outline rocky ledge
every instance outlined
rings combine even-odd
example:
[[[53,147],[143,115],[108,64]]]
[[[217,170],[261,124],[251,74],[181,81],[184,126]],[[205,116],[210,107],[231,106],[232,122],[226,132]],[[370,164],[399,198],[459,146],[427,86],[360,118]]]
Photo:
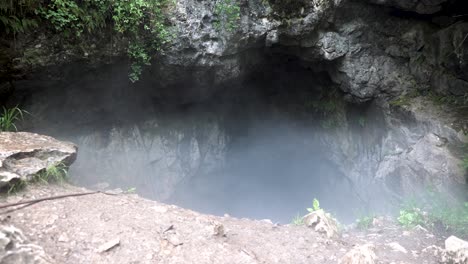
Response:
[[[468,243],[453,236],[446,239],[419,226],[405,230],[389,218],[375,217],[366,231],[347,228],[329,238],[328,228],[337,229],[323,212],[308,215],[306,224],[297,226],[275,224],[268,220],[235,219],[227,215],[220,217],[201,214],[193,211],[144,199],[134,194],[106,195],[102,193],[42,202],[14,211],[0,210],[0,220],[6,227],[0,227],[0,263],[16,264],[37,263],[180,263],[230,263],[234,264],[285,263],[375,264],[380,263],[467,263]],[[7,198],[0,198],[0,202],[16,202],[59,195],[74,194],[88,190],[71,186],[31,185],[26,192],[18,193]],[[16,226],[25,232],[27,239],[19,230],[10,226]]]
[[[77,152],[77,148],[74,144],[57,140],[51,137],[32,133],[22,132],[0,132],[0,188],[20,180],[25,181],[31,180],[33,176],[51,166],[61,164],[68,166],[72,164],[76,158]]]

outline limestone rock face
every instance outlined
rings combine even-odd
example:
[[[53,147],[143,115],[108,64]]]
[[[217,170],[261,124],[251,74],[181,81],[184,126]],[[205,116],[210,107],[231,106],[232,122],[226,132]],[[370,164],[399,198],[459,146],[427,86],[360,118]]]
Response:
[[[437,113],[435,106],[423,98],[416,98],[412,100],[412,105],[404,110],[396,108],[386,109],[371,108],[364,118],[367,122],[361,130],[355,131],[344,120],[342,126],[334,132],[324,135],[322,139],[324,145],[328,146],[328,155],[354,184],[354,188],[362,195],[361,199],[370,203],[375,208],[383,209],[384,200],[390,201],[396,205],[401,197],[409,197],[426,192],[428,185],[440,192],[453,194],[454,198],[463,191],[460,187],[466,184],[460,158],[451,150],[465,140],[462,134],[451,128],[449,124],[453,122],[453,117],[442,112]]]
[[[86,184],[91,183],[96,179],[95,174],[119,183],[123,186],[129,186],[136,187],[143,195],[162,200],[169,198],[173,193],[176,186],[189,179],[198,173],[207,174],[222,166],[226,150],[225,136],[216,123],[199,121],[199,127],[190,125],[187,120],[187,128],[179,129],[167,123],[163,126],[156,120],[152,120],[141,126],[114,128],[110,131],[103,131],[76,138],[74,141],[81,146],[80,151],[80,156],[70,171],[78,179]],[[159,130],[154,128],[159,126]]]
[[[444,4],[448,0],[369,0],[370,3],[378,4],[383,5],[390,6],[402,9],[406,11],[410,11],[415,12],[421,14],[432,14],[437,12],[441,10],[443,2]]]
[[[156,72],[160,77],[156,81],[160,86],[170,88],[173,93],[176,87],[185,87],[183,96],[194,99],[203,98],[216,91],[218,84],[234,80],[251,72],[253,68],[261,64],[267,52],[292,55],[316,67],[323,62],[325,70],[340,87],[356,101],[367,101],[380,97],[396,96],[418,89],[430,88],[443,93],[462,95],[468,91],[468,84],[466,75],[468,42],[463,40],[468,31],[468,23],[456,23],[444,29],[436,29],[424,21],[410,21],[388,15],[380,5],[390,6],[423,14],[431,14],[438,11],[446,0],[368,0],[377,5],[356,1],[305,1],[299,10],[286,11],[270,1],[240,1],[240,19],[236,23],[235,29],[230,31],[214,26],[220,20],[214,10],[216,3],[211,1],[178,0],[171,17],[177,36],[164,56],[155,62],[151,72],[153,77]],[[186,74],[189,68],[191,74]]]
[[[30,244],[26,238],[20,230],[12,226],[5,226],[1,225],[0,228],[0,263],[7,264],[45,264],[56,263],[48,256],[47,256],[42,247],[32,244]]]
[[[25,132],[0,132],[0,188],[15,180],[30,180],[32,176],[52,165],[59,163],[63,163],[68,166],[75,160],[77,153],[77,148],[73,143],[59,141],[51,137]]]

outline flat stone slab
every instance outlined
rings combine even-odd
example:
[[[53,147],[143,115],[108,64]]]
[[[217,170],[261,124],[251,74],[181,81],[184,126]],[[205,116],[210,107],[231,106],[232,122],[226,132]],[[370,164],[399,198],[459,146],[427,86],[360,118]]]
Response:
[[[72,143],[60,141],[51,137],[27,132],[0,132],[0,188],[18,180],[30,180],[34,175],[50,166],[62,163],[67,166],[71,165],[75,161],[77,153],[77,146]]]

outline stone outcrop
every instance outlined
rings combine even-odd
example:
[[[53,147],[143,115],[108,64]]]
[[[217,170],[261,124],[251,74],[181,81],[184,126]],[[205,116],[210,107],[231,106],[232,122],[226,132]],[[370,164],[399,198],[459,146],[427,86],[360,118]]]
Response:
[[[216,123],[206,122],[190,125],[189,123],[181,129],[177,129],[175,124],[169,124],[156,130],[158,120],[152,120],[150,125],[148,122],[145,126],[114,128],[109,131],[101,131],[76,138],[76,143],[82,146],[80,150],[80,157],[71,169],[71,173],[83,183],[94,183],[97,173],[100,179],[109,179],[109,182],[118,182],[120,186],[136,187],[141,194],[155,199],[162,200],[169,198],[173,193],[176,186],[198,174],[207,174],[223,166],[226,149],[225,136]]]
[[[77,147],[71,143],[59,141],[51,137],[25,132],[0,132],[0,188],[12,182],[20,180],[27,181],[31,179],[34,175],[50,166],[62,163],[68,166],[75,160],[77,152]]]
[[[440,262],[442,263],[446,263],[459,264],[468,263],[468,242],[464,240],[458,238],[454,236],[451,236],[445,240],[445,249],[440,252],[441,259]]]
[[[0,263],[5,264],[47,264],[56,263],[45,253],[43,248],[35,244],[31,244],[20,230],[12,226],[0,225]]]
[[[200,89],[205,93],[210,94],[216,89],[216,84],[235,79],[244,74],[261,62],[266,50],[274,53],[291,54],[317,67],[317,62],[327,64],[325,69],[340,86],[356,100],[365,101],[380,97],[396,96],[415,90],[428,88],[440,92],[457,95],[462,95],[468,92],[468,86],[465,69],[468,43],[465,38],[468,31],[468,23],[457,23],[442,29],[436,29],[426,22],[413,19],[403,19],[390,15],[381,7],[354,1],[311,1],[303,5],[300,12],[291,14],[278,11],[274,4],[270,4],[266,1],[240,1],[241,18],[235,31],[218,30],[213,26],[218,17],[213,12],[215,3],[210,1],[188,1],[178,1],[172,17],[178,36],[160,63],[155,63],[155,70],[161,74],[164,83],[181,83],[180,73],[182,69],[193,68],[194,75],[186,75],[191,84],[188,94],[201,96]],[[440,8],[444,0],[424,1],[387,1],[378,0],[369,2],[398,7],[404,10],[417,10],[423,13],[431,13]],[[198,93],[190,89],[199,89]]]
[[[356,246],[348,252],[346,254],[340,261],[339,263],[342,264],[372,264],[377,263],[377,259],[378,259],[375,253],[375,245],[371,244],[365,244],[363,245],[358,245]]]
[[[329,238],[337,237],[339,234],[337,221],[328,213],[326,213],[323,209],[319,209],[308,214],[303,217],[304,224],[308,227],[313,228],[317,232],[321,233],[325,235]]]
[[[357,129],[352,126],[353,120],[342,120],[342,125],[332,132],[322,136],[320,140],[328,147],[328,155],[339,167],[354,185],[357,192],[361,194],[362,201],[370,205],[377,210],[385,211],[385,205],[393,204],[398,204],[403,197],[413,197],[427,191],[428,185],[436,191],[452,194],[454,197],[463,192],[462,187],[467,183],[461,165],[461,157],[452,150],[467,140],[463,134],[452,127],[455,119],[451,113],[423,98],[415,98],[407,106],[399,107],[384,107],[373,105],[364,112],[361,117],[365,122],[362,127]]]

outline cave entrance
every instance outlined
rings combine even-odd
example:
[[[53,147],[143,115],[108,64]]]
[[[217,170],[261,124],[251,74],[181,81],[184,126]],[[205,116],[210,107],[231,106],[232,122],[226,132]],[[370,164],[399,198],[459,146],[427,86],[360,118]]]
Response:
[[[178,184],[168,201],[189,208],[219,215],[226,213],[237,217],[266,218],[288,224],[294,216],[307,214],[306,208],[312,207],[313,198],[317,198],[324,208],[332,212],[342,220],[353,220],[353,216],[360,213],[360,203],[352,184],[328,157],[322,135],[337,126],[346,104],[340,91],[332,82],[326,72],[317,72],[310,66],[293,57],[275,54],[243,79],[217,94],[212,101],[221,102],[221,108],[215,106],[225,138],[223,165],[209,172],[198,173]]]
[[[72,141],[79,146],[78,159],[69,171],[73,182],[79,185],[128,189],[133,188],[144,197],[174,204],[206,213],[270,220],[288,224],[295,215],[304,215],[316,197],[323,207],[332,212],[342,221],[351,220],[359,213],[361,203],[352,184],[329,158],[324,137],[340,120],[346,106],[343,95],[331,81],[327,74],[290,56],[273,55],[254,67],[251,73],[238,80],[222,84],[214,94],[195,102],[180,102],[152,94],[156,89],[143,83],[136,89],[127,85],[126,68],[115,65],[84,73],[74,65],[67,82],[32,80],[18,83],[15,102],[25,106],[34,116],[26,129]]]

